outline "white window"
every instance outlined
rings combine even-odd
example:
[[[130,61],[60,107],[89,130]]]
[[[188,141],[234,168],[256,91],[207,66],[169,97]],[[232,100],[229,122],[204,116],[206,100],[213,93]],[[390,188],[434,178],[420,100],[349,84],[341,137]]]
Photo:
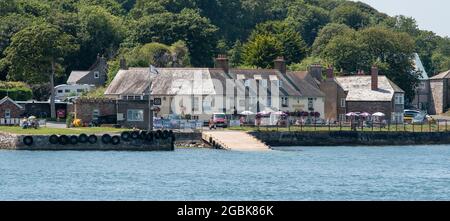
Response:
[[[63,90],[58,90],[57,92],[58,94],[62,94],[63,92]]]
[[[10,109],[6,109],[5,112],[5,116],[3,116],[7,119],[11,118],[11,110]]]
[[[289,105],[288,101],[288,97],[282,97],[281,99],[282,103],[282,107],[288,107]]]
[[[404,95],[402,94],[396,94],[395,97],[395,104],[398,105],[403,105],[404,103]]]
[[[314,98],[308,98],[308,110],[312,111],[313,109],[314,111]]]
[[[193,111],[199,111],[199,107],[200,101],[199,97],[194,97],[193,100]]]
[[[65,93],[70,93],[72,91],[69,89],[65,89]]]
[[[272,105],[272,98],[273,97],[269,96],[267,98],[267,107],[271,107]]]
[[[346,106],[346,99],[345,98],[341,98],[340,101],[340,106],[343,108],[347,107]]]
[[[99,78],[99,71],[95,71],[94,74],[94,78],[97,79]]]
[[[100,112],[99,109],[94,109],[92,115],[92,119],[94,120],[98,120],[98,117],[100,116]]]
[[[261,83],[262,87],[267,87],[268,83],[267,85],[267,81],[268,80],[264,79],[260,81],[262,82]]]
[[[250,80],[246,80],[244,81],[245,87],[250,87]]]
[[[140,122],[144,121],[144,110],[140,109],[129,109],[127,112],[127,120],[129,121],[136,122]]]
[[[278,82],[278,85],[280,88],[283,87],[283,83],[280,79]]]

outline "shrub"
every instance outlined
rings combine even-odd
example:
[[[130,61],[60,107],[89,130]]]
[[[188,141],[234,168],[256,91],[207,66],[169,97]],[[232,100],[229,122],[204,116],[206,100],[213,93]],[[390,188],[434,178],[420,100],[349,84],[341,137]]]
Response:
[[[16,82],[0,81],[0,99],[6,96],[7,96],[14,100],[30,100],[32,97],[32,91],[28,85],[22,82]]]

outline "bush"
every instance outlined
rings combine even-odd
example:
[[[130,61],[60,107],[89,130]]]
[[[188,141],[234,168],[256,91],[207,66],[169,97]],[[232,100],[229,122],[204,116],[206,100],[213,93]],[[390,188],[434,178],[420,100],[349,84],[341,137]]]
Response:
[[[32,98],[32,93],[30,89],[15,88],[13,89],[0,89],[0,99],[6,96],[7,96],[14,100],[20,100],[24,101],[29,100]]]

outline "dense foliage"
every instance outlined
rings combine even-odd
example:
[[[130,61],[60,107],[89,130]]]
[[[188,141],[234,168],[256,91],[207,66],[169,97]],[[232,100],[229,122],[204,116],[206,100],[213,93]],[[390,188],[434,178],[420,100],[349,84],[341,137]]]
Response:
[[[0,98],[7,96],[14,100],[19,100],[24,101],[28,100],[32,98],[32,92],[29,86],[22,82],[14,82],[10,81],[6,82],[4,81],[0,81]]]
[[[273,66],[273,59],[283,55],[291,69],[304,69],[310,63],[319,61],[323,64],[331,64],[336,66],[338,71],[353,73],[360,69],[368,71],[371,65],[378,64],[383,74],[387,75],[405,90],[410,98],[417,80],[410,60],[414,51],[420,55],[427,72],[431,75],[450,69],[450,39],[418,28],[415,20],[404,16],[390,17],[363,3],[343,0],[148,0],[0,0],[0,80],[20,80],[32,84],[48,83],[49,59],[54,59],[56,67],[56,83],[64,83],[70,70],[81,70],[89,68],[99,53],[110,60],[110,77],[114,76],[119,67],[119,58],[126,58],[130,66],[146,66],[150,64],[167,67],[180,66],[211,67],[217,54],[227,54],[233,66],[259,67],[264,68]],[[40,36],[39,30],[58,35],[49,37],[68,42],[68,48],[61,47],[58,56],[42,57],[49,49],[51,41],[40,41],[32,35]],[[28,50],[37,52],[26,54],[26,48],[16,42],[20,40],[35,40]]]

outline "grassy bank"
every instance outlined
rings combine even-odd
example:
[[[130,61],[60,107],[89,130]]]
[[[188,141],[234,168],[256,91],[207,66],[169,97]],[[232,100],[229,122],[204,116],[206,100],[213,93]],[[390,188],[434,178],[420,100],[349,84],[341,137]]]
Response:
[[[38,129],[22,129],[21,127],[13,126],[0,126],[0,132],[4,132],[17,134],[36,135],[50,135],[54,134],[63,135],[76,135],[84,133],[87,134],[93,134],[114,133],[119,133],[126,130],[127,129],[121,129],[106,127],[79,128],[47,128],[43,127]]]

